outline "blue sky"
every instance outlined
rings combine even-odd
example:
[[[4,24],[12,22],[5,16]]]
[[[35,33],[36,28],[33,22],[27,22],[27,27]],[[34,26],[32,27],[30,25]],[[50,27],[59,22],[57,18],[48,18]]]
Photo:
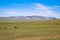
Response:
[[[36,15],[40,16],[53,17],[60,18],[60,0],[0,0],[0,17],[14,16],[31,16]]]

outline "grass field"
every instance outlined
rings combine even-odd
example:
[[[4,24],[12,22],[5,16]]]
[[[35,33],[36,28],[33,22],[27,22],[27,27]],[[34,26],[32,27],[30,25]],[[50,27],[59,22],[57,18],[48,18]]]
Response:
[[[7,23],[2,23],[1,21],[0,26],[0,40],[60,40],[60,20],[47,20],[43,21],[35,21],[21,22],[9,23],[5,22]]]

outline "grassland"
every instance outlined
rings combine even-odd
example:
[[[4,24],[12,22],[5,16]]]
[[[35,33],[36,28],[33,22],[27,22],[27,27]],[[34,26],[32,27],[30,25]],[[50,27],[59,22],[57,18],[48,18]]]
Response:
[[[10,22],[6,23],[8,22],[2,23],[1,21],[0,26],[0,40],[60,40],[60,20],[47,20],[43,21],[33,21],[19,22],[18,22],[13,23],[15,22],[11,23],[13,22],[8,23]]]

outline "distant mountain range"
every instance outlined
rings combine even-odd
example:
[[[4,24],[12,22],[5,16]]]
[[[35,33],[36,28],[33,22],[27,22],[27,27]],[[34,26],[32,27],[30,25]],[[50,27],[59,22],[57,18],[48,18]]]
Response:
[[[53,20],[57,18],[53,17],[50,17],[38,16],[13,16],[9,17],[0,17],[0,21],[19,21],[30,20]]]

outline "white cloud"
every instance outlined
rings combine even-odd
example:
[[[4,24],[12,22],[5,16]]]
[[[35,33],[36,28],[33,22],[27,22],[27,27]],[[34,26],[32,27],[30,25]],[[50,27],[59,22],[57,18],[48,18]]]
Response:
[[[45,16],[52,17],[56,17],[60,16],[60,14],[57,13],[56,14],[54,10],[50,10],[48,7],[43,5],[39,3],[34,4],[36,5],[36,8],[34,8],[41,11],[37,12],[38,14],[39,12],[41,16]]]
[[[4,11],[8,14],[10,14],[14,15],[19,14],[16,10],[8,9],[7,9]]]
[[[30,16],[34,15],[38,15],[40,14],[36,14],[33,12],[23,11],[17,10],[19,9],[15,10],[11,9],[7,9],[5,10],[6,14],[13,16],[20,16],[18,15],[23,16]]]
[[[15,7],[12,9],[11,7],[10,9],[4,9],[5,12],[3,12],[11,16],[32,16],[32,15],[46,16],[46,17],[48,16],[48,17],[57,17],[57,18],[60,17],[60,14],[56,13],[54,10],[51,10],[58,6],[50,7],[50,6],[45,6],[39,3],[33,3],[32,6],[30,8],[27,8],[28,5],[26,6],[26,9],[24,9],[22,8],[20,9],[20,8],[19,9],[16,7],[17,9],[15,9]],[[16,4],[14,5],[15,6],[15,5],[17,6],[20,5],[19,8],[21,5],[24,5],[24,4],[21,4],[21,5],[20,4]],[[23,9],[22,11],[21,9]]]

